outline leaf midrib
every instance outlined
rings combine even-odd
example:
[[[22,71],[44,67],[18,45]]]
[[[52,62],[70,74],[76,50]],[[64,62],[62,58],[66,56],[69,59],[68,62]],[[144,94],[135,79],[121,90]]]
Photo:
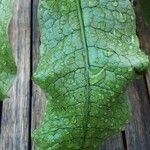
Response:
[[[82,148],[84,148],[85,140],[87,132],[88,118],[90,110],[90,88],[89,73],[89,65],[90,67],[89,60],[89,55],[88,50],[87,39],[85,31],[85,27],[84,22],[82,9],[81,5],[81,1],[80,0],[76,0],[77,4],[78,13],[79,17],[79,22],[81,30],[82,41],[83,43],[83,47],[85,51],[85,66],[86,72],[85,70],[86,84],[87,82],[86,89],[86,100],[85,104],[84,109],[86,115],[85,116],[83,125],[84,131],[84,137],[82,145]]]

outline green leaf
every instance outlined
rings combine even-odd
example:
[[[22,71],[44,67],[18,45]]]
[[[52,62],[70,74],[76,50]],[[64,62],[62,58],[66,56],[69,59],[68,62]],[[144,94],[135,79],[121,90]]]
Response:
[[[41,0],[39,6],[39,11],[38,15],[41,33],[40,60],[39,64],[33,78],[35,82],[41,87],[46,94],[47,98],[45,111],[42,123],[40,125],[33,133],[32,138],[40,150],[95,150],[108,138],[124,129],[124,128],[129,121],[131,114],[129,102],[124,93],[128,85],[135,77],[137,72],[142,72],[148,68],[148,58],[139,48],[139,42],[136,35],[135,16],[129,0],[45,0]]]
[[[0,34],[0,101],[2,101],[6,96],[7,92],[9,89],[11,85],[13,80],[16,73],[16,66],[12,54],[8,38],[7,29],[10,19],[10,18],[12,14],[12,0],[0,0]]]

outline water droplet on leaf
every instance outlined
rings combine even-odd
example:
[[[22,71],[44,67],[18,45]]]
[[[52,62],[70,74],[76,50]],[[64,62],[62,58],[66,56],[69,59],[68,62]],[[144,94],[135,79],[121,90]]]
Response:
[[[117,7],[119,3],[117,1],[113,1],[115,2],[112,2],[112,5],[115,7]]]
[[[97,6],[97,1],[95,0],[89,0],[89,7],[92,7]]]

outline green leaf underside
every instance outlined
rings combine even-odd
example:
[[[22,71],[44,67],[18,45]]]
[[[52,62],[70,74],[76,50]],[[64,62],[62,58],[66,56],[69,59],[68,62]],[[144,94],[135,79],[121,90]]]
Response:
[[[134,79],[137,71],[141,72],[147,69],[148,65],[148,58],[139,48],[139,42],[136,35],[135,22],[135,18],[133,10],[129,1],[127,0],[41,0],[39,6],[39,11],[38,15],[41,33],[40,60],[39,64],[35,73],[33,79],[43,90],[46,94],[47,98],[45,111],[42,123],[40,125],[33,133],[32,138],[40,150],[80,150],[84,149],[89,150],[97,150],[100,144],[113,135],[120,132],[128,122],[131,115],[130,106],[125,94],[124,94],[128,84]]]
[[[8,31],[8,26],[10,19],[10,18],[12,14],[12,0],[0,0],[0,101],[2,101],[6,96],[9,89],[11,85],[13,80],[16,73],[16,67],[12,54],[8,38],[7,29]]]

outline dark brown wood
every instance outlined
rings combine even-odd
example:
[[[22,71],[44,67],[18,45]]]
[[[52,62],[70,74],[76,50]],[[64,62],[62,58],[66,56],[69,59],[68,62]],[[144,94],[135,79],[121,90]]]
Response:
[[[128,150],[149,150],[150,148],[150,68],[148,72],[148,73],[140,79],[136,80],[133,84],[129,89],[129,97],[131,101],[132,107],[133,116],[131,121],[129,125],[126,130],[126,134],[127,146]],[[150,56],[150,27],[147,26],[144,22],[144,20],[142,16],[142,12],[139,4],[139,0],[135,0],[134,3],[135,10],[137,18],[137,35],[139,36],[141,48]]]
[[[14,3],[13,16],[10,27],[10,31],[9,36],[10,36],[11,44],[13,49],[18,71],[16,79],[8,95],[10,98],[6,100],[3,102],[2,115],[1,126],[0,145],[0,149],[3,150],[27,150],[29,147],[28,143],[29,141],[29,115],[30,93],[30,40],[30,10],[31,4],[30,0],[15,0]]]
[[[122,136],[122,134],[118,134],[120,135],[117,135],[111,138],[101,146],[100,150],[125,150],[123,141]]]
[[[36,150],[35,144],[31,142],[31,134],[34,129],[37,128],[41,121],[43,115],[45,104],[45,98],[43,93],[38,86],[35,85],[31,80],[32,74],[36,68],[39,60],[39,48],[40,42],[39,40],[40,34],[38,26],[37,14],[38,0],[15,0],[14,3],[14,8],[13,17],[10,28],[10,37],[18,69],[18,74],[15,82],[9,93],[10,99],[3,101],[2,112],[1,125],[0,146],[0,150],[27,150],[29,149]],[[132,110],[133,116],[130,123],[127,127],[125,131],[113,137],[106,142],[102,145],[101,150],[149,150],[150,148],[150,85],[150,69],[147,74],[141,78],[137,79],[131,85],[128,90],[129,98],[131,102],[132,106]],[[150,27],[146,26],[144,23],[141,11],[137,0],[135,0],[135,9],[137,17],[137,33],[139,37],[142,49],[150,56]]]
[[[146,88],[144,79],[143,78],[135,81],[131,87],[129,89],[129,98],[131,99],[132,109],[133,115],[130,123],[126,130],[126,137],[128,150],[149,150],[150,148],[150,116],[149,118],[150,111],[150,107],[149,98],[147,94],[147,90]]]
[[[31,117],[32,115],[31,126],[31,132],[36,128],[37,128],[41,121],[44,109],[45,103],[45,98],[43,93],[38,86],[33,83],[32,90],[32,112]],[[38,0],[34,0],[33,2],[32,17],[32,54],[33,64],[32,62],[33,72],[34,72],[38,63],[39,59],[39,47],[40,43],[39,38],[40,33],[39,30],[37,16]],[[32,150],[34,150],[36,149],[33,142],[32,144]]]

